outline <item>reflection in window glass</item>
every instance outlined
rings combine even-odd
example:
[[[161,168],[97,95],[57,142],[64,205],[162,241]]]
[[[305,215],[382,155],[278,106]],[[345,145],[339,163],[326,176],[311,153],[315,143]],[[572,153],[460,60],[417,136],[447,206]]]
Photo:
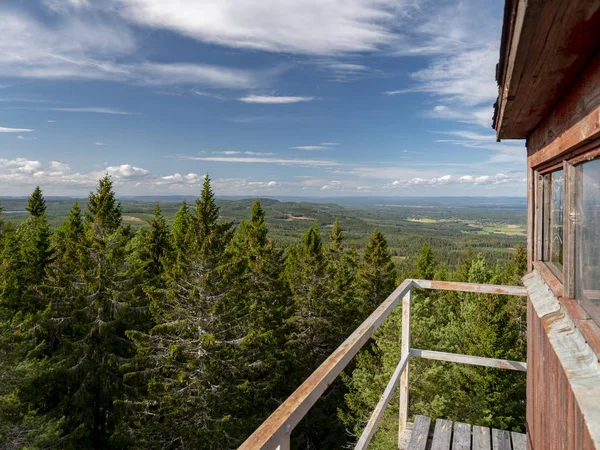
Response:
[[[576,275],[576,286],[577,298],[588,302],[588,308],[596,309],[596,315],[590,310],[591,315],[596,316],[600,310],[600,158],[583,164],[577,167],[577,177],[575,193],[576,210],[574,212],[573,219],[576,225],[575,232],[575,257],[577,262]]]
[[[562,272],[563,256],[563,225],[564,203],[564,171],[560,170],[547,175],[546,174],[548,190],[545,194],[544,217],[544,222],[545,226],[544,233],[544,260],[552,262],[555,268]]]

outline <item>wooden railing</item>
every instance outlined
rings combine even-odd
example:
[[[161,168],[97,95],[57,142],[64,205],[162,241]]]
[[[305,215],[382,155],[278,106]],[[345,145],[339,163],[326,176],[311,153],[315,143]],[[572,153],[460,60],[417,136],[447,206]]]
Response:
[[[526,296],[527,292],[524,287],[407,279],[329,356],[279,408],[240,446],[238,450],[288,450],[290,446],[290,436],[295,427],[357,353],[402,300],[402,334],[400,360],[387,386],[369,420],[355,448],[365,450],[371,440],[397,386],[400,382],[400,415],[399,438],[404,431],[408,417],[410,358],[415,357],[513,370],[526,371],[526,363],[506,360],[415,349],[410,347],[410,331],[412,296],[412,288],[518,296]]]

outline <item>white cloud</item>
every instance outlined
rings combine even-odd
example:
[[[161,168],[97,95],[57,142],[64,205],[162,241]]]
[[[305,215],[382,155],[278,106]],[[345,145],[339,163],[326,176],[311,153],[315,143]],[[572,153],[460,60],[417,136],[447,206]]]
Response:
[[[467,122],[487,127],[491,126],[493,110],[492,106],[497,95],[497,88],[495,80],[495,69],[498,58],[501,24],[501,17],[494,5],[473,0],[464,0],[460,2],[439,1],[435,2],[423,2],[422,14],[415,22],[412,39],[407,35],[401,40],[402,44],[396,52],[400,55],[432,55],[428,66],[410,75],[414,82],[412,86],[386,92],[391,95],[415,92],[428,93],[440,103],[427,115],[437,118]]]
[[[172,62],[162,63],[139,60],[139,45],[131,27],[114,14],[117,10],[108,1],[101,4],[81,1],[75,9],[63,1],[50,1],[52,10],[58,14],[50,21],[39,21],[14,9],[1,8],[0,34],[4,37],[0,41],[0,66],[4,77],[43,79],[85,79],[118,81],[139,84],[164,85],[187,84],[197,84],[238,89],[258,87],[261,82],[277,72],[253,71],[210,65]],[[103,9],[107,11],[95,11],[85,15],[86,9]]]
[[[79,108],[43,108],[47,110],[67,112],[82,113],[96,113],[101,114],[124,115],[135,115],[136,113],[114,109],[115,108],[97,107],[83,107]]]
[[[203,183],[205,179],[205,175],[199,175],[195,173],[188,173],[187,175],[183,175],[176,173],[168,176],[159,177],[161,178],[155,183],[159,185],[165,184],[168,185],[199,185]]]
[[[65,173],[71,171],[70,165],[65,163],[62,163],[58,161],[52,161],[51,160],[49,168],[55,172]]]
[[[318,145],[325,146],[336,146],[341,144],[337,142],[323,142]]]
[[[35,131],[33,129],[21,128],[14,128],[4,127],[0,127],[0,133],[18,133],[27,132],[31,132]]]
[[[481,175],[477,176],[469,175],[445,175],[438,177],[426,178],[420,177],[416,177],[400,180],[396,180],[388,185],[393,188],[399,188],[415,186],[437,187],[447,185],[471,185],[475,186],[480,185],[501,185],[508,184],[516,186],[523,186],[523,179],[521,171],[510,174],[498,173],[494,175]]]
[[[105,169],[105,172],[109,174],[112,177],[118,180],[127,180],[143,178],[149,174],[148,170],[127,164],[116,166],[110,166]]]
[[[300,54],[321,55],[332,55],[345,53],[374,51],[392,44],[397,39],[391,29],[396,19],[394,13],[408,2],[400,0],[387,1],[381,0],[266,0],[245,2],[242,7],[237,0],[221,0],[217,2],[206,0],[189,1],[181,0],[114,0],[122,16],[132,22],[142,26],[165,29],[202,41],[231,47]]]
[[[302,146],[290,147],[289,149],[305,151],[325,150],[327,150],[329,146],[321,145],[309,145],[307,146]]]
[[[224,96],[217,94],[214,93],[197,90],[193,89],[192,92],[193,93],[198,96],[212,98],[220,100],[228,100]]]
[[[305,102],[314,100],[314,97],[302,96],[285,96],[263,95],[249,95],[237,99],[242,102],[248,103],[271,104],[289,104],[294,103]]]
[[[47,120],[47,123],[54,123],[57,121],[53,120]]]
[[[99,146],[107,146],[108,144],[101,142],[97,141],[93,143],[94,145]]]
[[[265,152],[243,151],[213,151],[212,154],[233,155],[239,155],[260,156],[273,156],[277,154],[275,153]]]
[[[144,82],[150,84],[170,85],[181,84],[202,84],[211,86],[237,89],[244,88],[253,88],[259,86],[261,77],[267,76],[267,74],[232,68],[203,64],[176,63],[164,64],[146,62],[129,67],[131,72],[144,78]],[[196,95],[207,95],[199,91],[195,91]]]
[[[40,162],[35,160],[29,160],[25,158],[16,158],[11,160],[3,158],[0,158],[0,170],[6,170],[10,173],[32,174],[38,171],[42,166]]]
[[[220,162],[229,163],[269,164],[287,165],[300,166],[310,166],[321,167],[336,166],[340,164],[334,161],[322,160],[300,159],[270,158],[258,157],[228,157],[224,156],[222,157],[185,157],[185,159],[200,161]]]

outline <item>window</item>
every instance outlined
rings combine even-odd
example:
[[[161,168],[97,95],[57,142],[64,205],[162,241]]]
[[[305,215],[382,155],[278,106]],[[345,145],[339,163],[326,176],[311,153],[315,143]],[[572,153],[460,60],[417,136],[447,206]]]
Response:
[[[563,225],[564,209],[564,170],[558,170],[545,175],[543,180],[544,184],[543,201],[543,242],[542,259],[547,262],[553,272],[560,277],[562,273],[563,261],[563,239],[564,229]]]
[[[576,166],[574,171],[575,181],[575,205],[571,217],[575,225],[575,289],[576,297],[582,304],[589,314],[598,321],[600,317],[600,158]]]

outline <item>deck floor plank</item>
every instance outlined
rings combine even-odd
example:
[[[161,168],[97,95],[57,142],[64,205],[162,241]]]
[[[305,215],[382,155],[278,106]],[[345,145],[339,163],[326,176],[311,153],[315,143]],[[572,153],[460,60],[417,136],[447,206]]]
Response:
[[[431,423],[431,418],[425,416],[417,415],[415,419],[414,425],[412,431],[411,439],[408,446],[408,450],[426,450],[427,440],[428,442],[429,431]]]
[[[466,423],[454,422],[454,434],[452,442],[452,450],[471,450],[471,425]]]
[[[513,432],[511,434],[512,442],[512,446],[513,450],[527,450],[527,438],[526,434],[525,434]]]
[[[473,441],[472,450],[491,450],[491,442],[490,429],[486,427],[477,426],[473,426]]]
[[[492,429],[492,442],[493,450],[511,450],[510,433],[507,431],[495,429]]]
[[[437,419],[436,421],[431,450],[450,450],[451,443],[452,429],[452,421],[444,419]]]

